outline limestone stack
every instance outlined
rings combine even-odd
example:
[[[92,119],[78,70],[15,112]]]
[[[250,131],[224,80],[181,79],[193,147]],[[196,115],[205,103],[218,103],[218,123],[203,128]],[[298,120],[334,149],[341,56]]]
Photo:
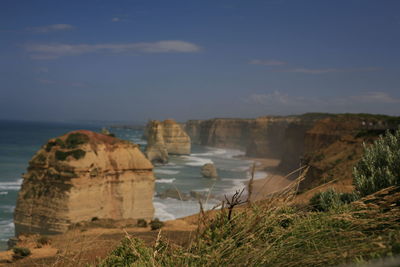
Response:
[[[168,152],[164,141],[163,132],[163,128],[160,122],[156,121],[150,121],[147,126],[145,131],[147,139],[147,146],[146,153],[147,157],[151,162],[162,163],[168,163]]]
[[[154,120],[149,122],[145,130],[147,138],[147,148],[146,152],[147,156],[150,161],[154,162],[167,163],[169,154],[182,155],[190,154],[191,148],[191,142],[190,138],[183,129],[180,124],[177,123],[173,120],[169,119],[162,122]]]
[[[153,166],[142,153],[137,145],[129,142],[105,135],[83,130],[69,133],[58,138],[52,139],[37,152],[29,163],[28,171],[23,177],[23,183],[18,196],[14,217],[16,235],[29,232],[44,234],[64,233],[71,224],[82,221],[88,221],[94,218],[126,219],[130,218],[137,219],[152,219],[154,212],[152,201],[154,190],[154,183]]]

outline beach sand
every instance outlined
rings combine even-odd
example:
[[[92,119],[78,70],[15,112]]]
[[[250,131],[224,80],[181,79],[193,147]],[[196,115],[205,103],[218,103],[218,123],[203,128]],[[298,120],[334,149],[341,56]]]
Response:
[[[276,159],[260,158],[242,158],[247,160],[254,161],[256,165],[255,166],[255,172],[260,171],[268,173],[265,178],[259,178],[253,180],[252,187],[251,200],[254,201],[263,200],[269,195],[280,191],[289,185],[292,181],[285,177],[286,175],[278,171],[277,167],[280,161]]]

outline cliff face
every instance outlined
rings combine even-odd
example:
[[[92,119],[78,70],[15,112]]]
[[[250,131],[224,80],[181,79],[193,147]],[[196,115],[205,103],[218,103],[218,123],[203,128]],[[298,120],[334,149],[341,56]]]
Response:
[[[209,146],[236,148],[245,150],[247,156],[255,157],[275,158],[281,160],[277,170],[285,174],[289,173],[305,165],[310,166],[307,177],[301,185],[301,189],[309,188],[333,180],[347,180],[351,184],[352,167],[360,159],[363,149],[362,142],[370,142],[387,129],[395,129],[400,122],[400,118],[380,115],[358,114],[344,114],[340,115],[311,113],[297,116],[281,117],[263,117],[255,119],[215,119],[199,121],[188,121],[185,126],[194,143]]]
[[[148,159],[154,162],[159,162],[164,163],[168,161],[168,154],[185,155],[190,154],[191,148],[191,139],[182,128],[181,125],[172,120],[166,120],[162,122],[158,121],[150,121],[147,126],[145,130],[145,135],[147,138],[147,148],[146,152]]]
[[[152,219],[154,211],[152,201],[154,190],[153,166],[140,151],[137,145],[108,136],[88,131],[81,130],[69,133],[56,139],[52,139],[37,152],[29,163],[28,171],[23,177],[23,183],[19,193],[14,218],[16,234],[31,232],[48,234],[65,232],[71,224],[81,221],[88,221],[94,218],[124,219],[131,218],[136,219],[140,218]]]
[[[214,119],[201,121],[191,120],[186,123],[185,128],[187,132],[191,137],[193,142],[200,145],[219,147],[235,148],[245,150],[247,156],[256,157],[263,157],[280,158],[284,152],[284,145],[291,136],[287,134],[288,129],[294,125],[303,123],[297,117],[261,117],[256,119]]]
[[[157,121],[150,121],[146,127],[145,132],[145,136],[147,139],[146,157],[152,162],[165,163],[169,162],[168,161],[168,152],[164,141],[163,134],[163,129],[161,123]]]
[[[310,167],[308,172],[306,178],[300,186],[300,190],[308,189],[330,181],[344,181],[347,185],[351,185],[352,181],[352,171],[354,166],[362,156],[363,152],[363,143],[369,144],[373,142],[380,134],[384,134],[386,130],[394,129],[398,127],[400,121],[396,117],[362,114],[344,114],[329,117],[318,121],[306,133],[304,139],[304,151],[302,157],[302,164]]]

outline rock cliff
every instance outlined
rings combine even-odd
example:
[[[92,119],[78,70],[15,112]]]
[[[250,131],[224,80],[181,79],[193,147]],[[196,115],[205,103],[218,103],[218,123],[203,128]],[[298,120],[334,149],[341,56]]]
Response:
[[[207,146],[234,148],[245,150],[247,156],[254,157],[280,159],[278,171],[287,174],[305,165],[311,166],[306,179],[301,185],[301,189],[309,188],[325,182],[335,180],[351,180],[352,167],[362,155],[362,143],[371,141],[387,129],[395,129],[400,122],[400,118],[381,115],[359,114],[339,114],[309,113],[303,115],[283,117],[262,117],[254,119],[227,119],[195,120],[188,121],[185,126],[186,131],[191,137],[194,143]]]
[[[43,234],[49,234],[65,232],[71,224],[82,221],[89,221],[94,218],[124,219],[128,218],[139,219],[137,218],[152,219],[154,211],[152,201],[154,190],[153,166],[145,157],[135,144],[105,135],[83,130],[78,130],[48,141],[34,156],[30,162],[27,172],[23,177],[23,183],[18,198],[14,216],[16,234],[31,232]]]
[[[157,162],[164,163],[168,161],[168,154],[183,155],[190,154],[191,148],[191,139],[182,128],[180,124],[177,123],[173,120],[166,120],[162,122],[154,120],[148,123],[145,130],[145,137],[147,137],[147,146],[146,153],[149,160],[153,162]]]
[[[297,136],[303,136],[305,131],[311,127],[310,121],[314,121],[314,119],[305,119],[298,116],[279,117],[275,116],[267,116],[254,119],[215,119],[199,121],[193,120],[188,121],[185,125],[185,129],[191,138],[193,143],[201,145],[219,147],[235,148],[245,150],[247,156],[256,157],[260,157],[281,158],[285,152],[285,146],[289,146],[293,143],[297,143],[297,140],[291,140],[293,137],[290,131],[295,131]],[[298,130],[302,130],[301,134]]]

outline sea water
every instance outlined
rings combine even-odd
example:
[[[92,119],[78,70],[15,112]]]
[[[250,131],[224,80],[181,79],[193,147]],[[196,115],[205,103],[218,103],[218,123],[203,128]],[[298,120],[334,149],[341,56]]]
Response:
[[[205,147],[193,145],[191,155],[171,156],[168,164],[162,165],[156,165],[154,171],[156,179],[155,188],[155,193],[153,201],[155,209],[155,216],[161,220],[170,220],[190,215],[199,212],[200,207],[198,201],[194,199],[183,200],[171,198],[162,198],[158,195],[168,189],[178,190],[183,195],[189,195],[191,191],[204,193],[209,197],[203,201],[203,209],[209,209],[218,205],[223,197],[243,188],[249,177],[249,168],[253,162],[247,160],[243,160],[236,157],[244,153],[236,150]],[[26,170],[29,161],[36,151],[51,138],[59,136],[73,130],[84,129],[95,131],[100,131],[103,125],[87,125],[55,123],[0,121],[0,250],[5,250],[7,246],[7,240],[14,235],[13,212],[15,207],[18,191],[22,182],[21,176]],[[119,138],[131,141],[140,145],[143,150],[146,145],[146,141],[142,139],[143,130],[138,129],[112,128],[111,131]],[[200,173],[201,167],[206,163],[214,163],[217,168],[220,179],[211,179],[203,178]],[[257,173],[256,178],[265,176],[265,173]]]

